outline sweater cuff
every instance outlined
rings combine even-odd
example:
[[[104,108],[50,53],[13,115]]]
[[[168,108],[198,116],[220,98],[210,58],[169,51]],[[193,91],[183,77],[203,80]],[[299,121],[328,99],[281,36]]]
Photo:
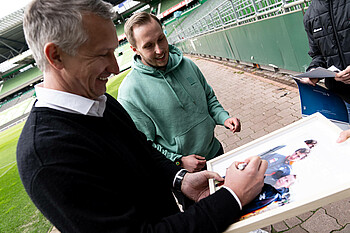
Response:
[[[217,119],[217,123],[220,125],[224,125],[224,123],[229,117],[230,119],[230,115],[227,113],[229,112],[223,111],[218,115]]]
[[[242,209],[242,205],[238,197],[232,189],[226,186],[222,186],[222,188],[224,188],[228,190],[236,200],[239,205],[241,211]]]
[[[210,208],[207,204],[206,209],[210,212],[214,222],[219,226],[225,226],[225,228],[233,223],[238,220],[242,213],[236,199],[234,197],[227,189],[223,188],[222,188],[217,191],[211,195],[210,195],[206,198],[203,199],[204,202],[208,201],[211,203]]]
[[[175,162],[176,159],[179,159],[183,157],[183,155],[178,154],[171,152],[170,152],[162,146],[161,145],[154,142],[152,142],[152,147],[156,149],[161,153],[167,158],[173,162]]]

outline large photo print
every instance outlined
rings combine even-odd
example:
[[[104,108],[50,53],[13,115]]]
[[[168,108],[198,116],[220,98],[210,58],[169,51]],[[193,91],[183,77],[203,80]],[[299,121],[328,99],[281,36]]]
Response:
[[[212,160],[208,161],[208,170],[215,171],[225,178],[226,168],[236,161],[243,161],[248,157],[255,155],[260,157],[268,162],[268,166],[265,176],[265,184],[262,191],[253,202],[243,208],[241,219],[230,227],[236,232],[253,230],[296,215],[317,207],[324,205],[337,199],[345,198],[350,195],[350,170],[347,166],[350,162],[350,143],[337,144],[336,140],[341,130],[323,116],[318,113],[254,141]],[[221,188],[222,182],[210,181],[211,193]]]

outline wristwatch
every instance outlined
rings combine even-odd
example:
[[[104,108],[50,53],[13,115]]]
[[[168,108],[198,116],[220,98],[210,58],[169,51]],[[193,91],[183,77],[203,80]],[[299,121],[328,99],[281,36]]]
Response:
[[[181,157],[179,158],[174,161],[177,166],[182,166],[182,162]]]
[[[184,176],[189,172],[185,169],[180,170],[177,174],[176,174],[173,185],[174,189],[181,192],[181,186]]]

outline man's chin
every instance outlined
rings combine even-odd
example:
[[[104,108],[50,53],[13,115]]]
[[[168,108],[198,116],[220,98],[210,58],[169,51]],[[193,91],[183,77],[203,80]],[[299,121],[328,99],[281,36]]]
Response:
[[[167,60],[157,62],[157,67],[160,69],[165,69],[168,63],[168,59],[165,59]]]
[[[158,69],[165,70],[167,66],[167,65],[159,65],[156,67],[154,67]]]
[[[152,64],[147,62],[147,66],[148,65],[154,68],[159,69],[165,69],[167,65],[167,61],[166,63],[154,63]]]

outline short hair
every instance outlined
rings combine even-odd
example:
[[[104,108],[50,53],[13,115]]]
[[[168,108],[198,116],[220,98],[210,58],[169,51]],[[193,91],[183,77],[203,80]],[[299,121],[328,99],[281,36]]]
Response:
[[[294,152],[298,152],[308,154],[310,153],[310,150],[306,148],[300,148],[298,149]]]
[[[317,144],[317,141],[312,139],[308,140],[303,141],[307,144]]]
[[[134,26],[139,26],[144,25],[151,22],[153,18],[158,24],[159,24],[162,29],[162,25],[160,21],[155,15],[145,12],[139,12],[137,13],[136,13],[125,22],[124,28],[125,34],[128,41],[132,46],[136,47],[136,41],[133,35],[133,30]]]
[[[116,14],[111,4],[100,0],[33,0],[26,8],[23,21],[24,34],[29,47],[32,51],[38,67],[43,71],[46,69],[48,62],[45,56],[44,49],[45,44],[51,42],[55,44],[65,52],[73,56],[75,55],[78,48],[88,40],[88,35],[84,29],[82,23],[83,15],[91,13],[99,16],[105,19],[113,19]]]

